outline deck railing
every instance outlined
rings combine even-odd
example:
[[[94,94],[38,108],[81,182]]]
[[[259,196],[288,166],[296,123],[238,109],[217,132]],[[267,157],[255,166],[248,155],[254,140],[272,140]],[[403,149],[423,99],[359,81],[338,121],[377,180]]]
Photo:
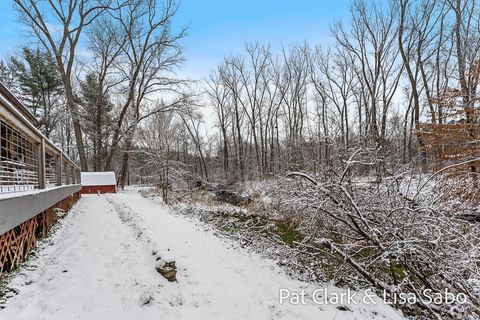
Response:
[[[39,234],[46,235],[53,222],[58,218],[57,212],[67,211],[79,197],[81,188],[80,179],[80,169],[63,151],[44,136],[34,125],[39,122],[14,95],[0,82],[0,274],[17,266],[28,254],[35,244],[36,238]]]
[[[32,118],[28,119],[25,114],[25,107],[2,85],[0,95],[0,194],[22,192],[80,183],[80,169],[63,151],[44,136],[32,123]]]

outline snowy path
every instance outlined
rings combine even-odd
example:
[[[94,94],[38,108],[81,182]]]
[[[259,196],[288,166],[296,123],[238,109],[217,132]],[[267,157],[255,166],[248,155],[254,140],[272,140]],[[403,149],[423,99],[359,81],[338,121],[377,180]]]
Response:
[[[7,301],[6,308],[0,311],[0,319],[153,319],[365,319],[402,319],[399,315],[390,308],[381,304],[367,305],[361,303],[348,305],[349,311],[341,311],[334,305],[320,305],[310,302],[304,305],[279,304],[279,292],[283,287],[295,292],[305,289],[310,292],[318,288],[289,278],[273,264],[243,250],[234,249],[231,244],[220,240],[198,224],[170,213],[166,208],[131,191],[114,195],[100,196],[84,196],[62,222],[60,229],[51,238],[53,244],[39,251],[39,256],[33,259],[12,279],[10,286],[16,288],[20,293]],[[152,250],[157,250],[163,255],[168,254],[174,256],[178,268],[177,283],[170,283],[156,272]],[[340,289],[329,287],[331,291],[344,292]]]

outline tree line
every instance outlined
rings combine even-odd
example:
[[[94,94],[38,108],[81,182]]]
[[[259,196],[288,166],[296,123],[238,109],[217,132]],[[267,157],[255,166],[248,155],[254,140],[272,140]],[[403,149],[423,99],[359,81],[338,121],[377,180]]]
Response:
[[[187,30],[175,24],[175,16],[181,6],[176,0],[142,0],[50,1],[14,0],[19,19],[28,27],[38,46],[24,48],[21,54],[0,62],[0,79],[16,92],[39,119],[41,130],[79,161],[83,170],[116,170],[122,187],[130,177],[137,182],[148,182],[168,186],[171,181],[219,181],[234,182],[267,177],[299,170],[327,174],[361,148],[376,156],[375,165],[369,169],[382,176],[402,165],[419,166],[430,161],[424,147],[431,142],[422,133],[422,124],[448,125],[458,123],[477,125],[477,88],[479,80],[479,6],[476,0],[436,0],[352,1],[348,20],[331,23],[330,41],[326,44],[298,43],[275,49],[268,43],[246,43],[242,53],[224,58],[205,80],[182,79],[175,75],[185,58],[182,42]],[[205,114],[214,115],[216,127],[207,129],[203,118]]]
[[[421,128],[422,124],[434,124],[437,131],[445,129],[443,125],[468,124],[478,128],[478,99],[480,31],[478,27],[480,8],[477,1],[400,0],[387,2],[352,0],[349,23],[338,21],[331,25],[331,41],[327,44],[296,44],[274,51],[269,44],[247,43],[243,53],[226,58],[210,76],[207,82],[207,92],[216,113],[218,129],[216,152],[210,156],[216,157],[218,165],[212,169],[225,179],[244,180],[259,176],[268,176],[295,170],[315,172],[338,166],[347,160],[359,148],[371,151],[378,159],[375,172],[385,174],[399,166],[412,165],[417,168],[432,159],[423,150],[426,132]],[[473,134],[467,139],[472,143],[475,139]]]

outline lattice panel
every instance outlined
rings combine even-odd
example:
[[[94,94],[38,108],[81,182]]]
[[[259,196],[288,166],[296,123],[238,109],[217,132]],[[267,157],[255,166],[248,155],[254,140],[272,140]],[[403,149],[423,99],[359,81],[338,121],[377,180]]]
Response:
[[[78,192],[63,200],[47,210],[27,221],[21,224],[15,228],[1,235],[0,236],[0,273],[11,270],[19,265],[28,255],[35,246],[37,238],[41,238],[47,236],[52,226],[58,219],[57,209],[63,212],[68,212],[73,205],[80,197],[80,193]]]
[[[38,216],[39,218],[39,232],[41,232],[42,237],[43,237],[47,236],[51,226],[57,221],[58,217],[54,210],[50,208]]]
[[[0,272],[6,270],[15,268],[28,254],[33,248],[35,246],[36,238],[35,232],[37,227],[37,217],[33,217],[33,218],[21,224],[15,228],[0,236]]]

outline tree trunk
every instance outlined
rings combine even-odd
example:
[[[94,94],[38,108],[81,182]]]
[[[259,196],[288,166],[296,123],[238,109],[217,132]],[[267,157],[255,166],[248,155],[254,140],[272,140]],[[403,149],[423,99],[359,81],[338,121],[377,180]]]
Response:
[[[82,132],[76,106],[74,99],[73,89],[72,89],[70,77],[64,74],[63,76],[65,85],[66,100],[68,109],[70,112],[72,119],[76,143],[80,161],[81,170],[85,172],[88,171],[88,167],[82,135]]]
[[[127,136],[125,143],[124,152],[123,152],[121,169],[120,169],[118,186],[123,190],[125,186],[125,183],[128,170],[129,156],[132,145],[133,137],[133,130],[131,130]]]

